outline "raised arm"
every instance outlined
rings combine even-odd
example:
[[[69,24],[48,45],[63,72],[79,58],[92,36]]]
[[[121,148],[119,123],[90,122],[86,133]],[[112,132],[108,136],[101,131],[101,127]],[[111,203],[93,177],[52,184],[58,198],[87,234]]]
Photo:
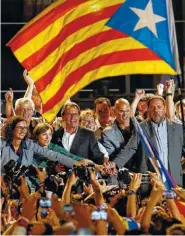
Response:
[[[101,190],[100,185],[96,177],[96,173],[94,168],[88,168],[88,170],[90,174],[90,178],[93,190],[94,190],[95,197],[95,201],[97,206],[100,206],[105,203],[105,202],[102,191]]]
[[[135,116],[135,114],[137,107],[139,101],[144,97],[145,93],[145,91],[140,89],[137,89],[135,92],[135,96],[133,101],[131,105],[132,116]]]
[[[141,221],[141,227],[145,230],[143,231],[148,232],[150,226],[152,214],[153,213],[153,209],[156,205],[161,199],[164,191],[165,191],[165,188],[163,184],[159,179],[157,180],[155,176],[152,173],[150,174],[151,182],[153,185],[153,187],[150,195],[150,199],[148,203],[145,211]]]
[[[127,196],[127,217],[131,217],[134,218],[136,217],[137,209],[137,191],[139,188],[141,184],[141,182],[142,174],[138,173],[138,174],[135,173],[131,180],[129,187],[129,190]]]
[[[64,204],[70,204],[71,202],[71,191],[73,184],[75,184],[78,178],[79,177],[76,177],[74,172],[73,170],[67,180],[64,191],[62,197],[61,202]]]
[[[166,99],[166,114],[169,120],[170,119],[172,121],[174,121],[175,117],[175,110],[173,98],[174,94],[174,80],[169,80],[171,81],[166,81],[165,87]]]
[[[160,84],[157,84],[157,90],[156,95],[161,96],[163,96],[164,86],[162,83],[158,83]]]
[[[34,86],[34,82],[28,73],[27,70],[24,70],[23,75],[23,77],[25,81],[28,86],[26,91],[24,97],[32,99],[30,98],[32,98],[32,94]]]
[[[5,93],[6,109],[5,107],[6,111],[6,117],[9,118],[15,115],[15,113],[13,107],[13,91],[11,87],[8,92]]]

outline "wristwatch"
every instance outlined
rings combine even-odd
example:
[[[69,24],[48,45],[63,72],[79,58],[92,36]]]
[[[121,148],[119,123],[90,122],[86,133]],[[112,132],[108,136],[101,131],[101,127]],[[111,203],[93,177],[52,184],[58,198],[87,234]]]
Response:
[[[132,190],[128,190],[127,193],[127,195],[136,195],[136,192]]]
[[[172,96],[172,93],[166,93],[166,96]]]

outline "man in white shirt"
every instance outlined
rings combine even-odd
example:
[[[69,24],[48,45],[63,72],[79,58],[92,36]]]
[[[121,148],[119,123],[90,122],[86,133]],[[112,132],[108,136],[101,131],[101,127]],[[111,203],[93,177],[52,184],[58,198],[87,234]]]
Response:
[[[97,164],[103,164],[104,162],[104,156],[100,150],[97,141],[93,132],[89,130],[80,127],[79,125],[80,111],[80,107],[75,103],[72,102],[67,104],[63,107],[61,114],[65,125],[65,128],[60,129],[54,133],[52,142],[53,142],[63,147],[70,152],[74,154],[91,160]]]

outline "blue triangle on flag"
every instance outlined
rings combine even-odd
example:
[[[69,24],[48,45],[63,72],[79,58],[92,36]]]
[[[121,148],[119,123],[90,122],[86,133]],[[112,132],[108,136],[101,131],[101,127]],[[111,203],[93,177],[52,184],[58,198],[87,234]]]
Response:
[[[168,21],[168,17],[166,0],[126,0],[110,19],[108,21],[106,24],[108,26],[116,29],[132,37],[150,49],[166,62],[175,70],[175,64],[173,54],[171,50]]]

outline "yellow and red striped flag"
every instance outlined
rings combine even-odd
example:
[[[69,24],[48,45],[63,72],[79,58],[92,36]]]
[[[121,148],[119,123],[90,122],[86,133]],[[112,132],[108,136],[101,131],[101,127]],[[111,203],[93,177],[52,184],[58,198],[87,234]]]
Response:
[[[36,87],[42,99],[43,105],[43,116],[49,121],[53,120],[61,107],[64,103],[80,90],[92,82],[105,77],[126,74],[177,74],[176,70],[169,59],[168,53],[168,48],[164,45],[165,40],[169,43],[164,36],[162,39],[158,36],[164,34],[164,30],[161,28],[157,31],[149,26],[138,29],[134,28],[140,20],[133,7],[136,2],[141,2],[143,1],[123,0],[59,0],[51,5],[23,27],[7,45],[11,48],[16,57],[33,79]],[[161,26],[168,21],[166,15],[153,22],[155,26]],[[128,7],[126,4],[132,4],[126,11],[132,15],[128,16],[129,20],[127,23],[126,14],[121,12],[123,6]],[[156,49],[155,45],[159,46],[159,40],[161,43],[162,49],[167,58],[163,57]],[[126,26],[114,27],[114,15],[116,24],[118,18],[122,20]],[[137,5],[138,9],[142,7],[143,11],[149,9],[148,5],[146,7]],[[153,44],[153,48],[149,45],[144,43],[149,39]],[[142,32],[148,36],[143,41],[137,38],[143,39]],[[127,31],[127,28],[133,30],[133,35]],[[148,4],[152,4],[153,0],[149,0]],[[157,17],[155,13],[153,8],[153,14]],[[132,21],[129,17],[134,17]],[[154,36],[157,39],[153,40]],[[147,28],[148,32],[145,32]]]
[[[175,201],[181,215],[182,214],[185,218],[185,202],[183,201],[175,200]]]

